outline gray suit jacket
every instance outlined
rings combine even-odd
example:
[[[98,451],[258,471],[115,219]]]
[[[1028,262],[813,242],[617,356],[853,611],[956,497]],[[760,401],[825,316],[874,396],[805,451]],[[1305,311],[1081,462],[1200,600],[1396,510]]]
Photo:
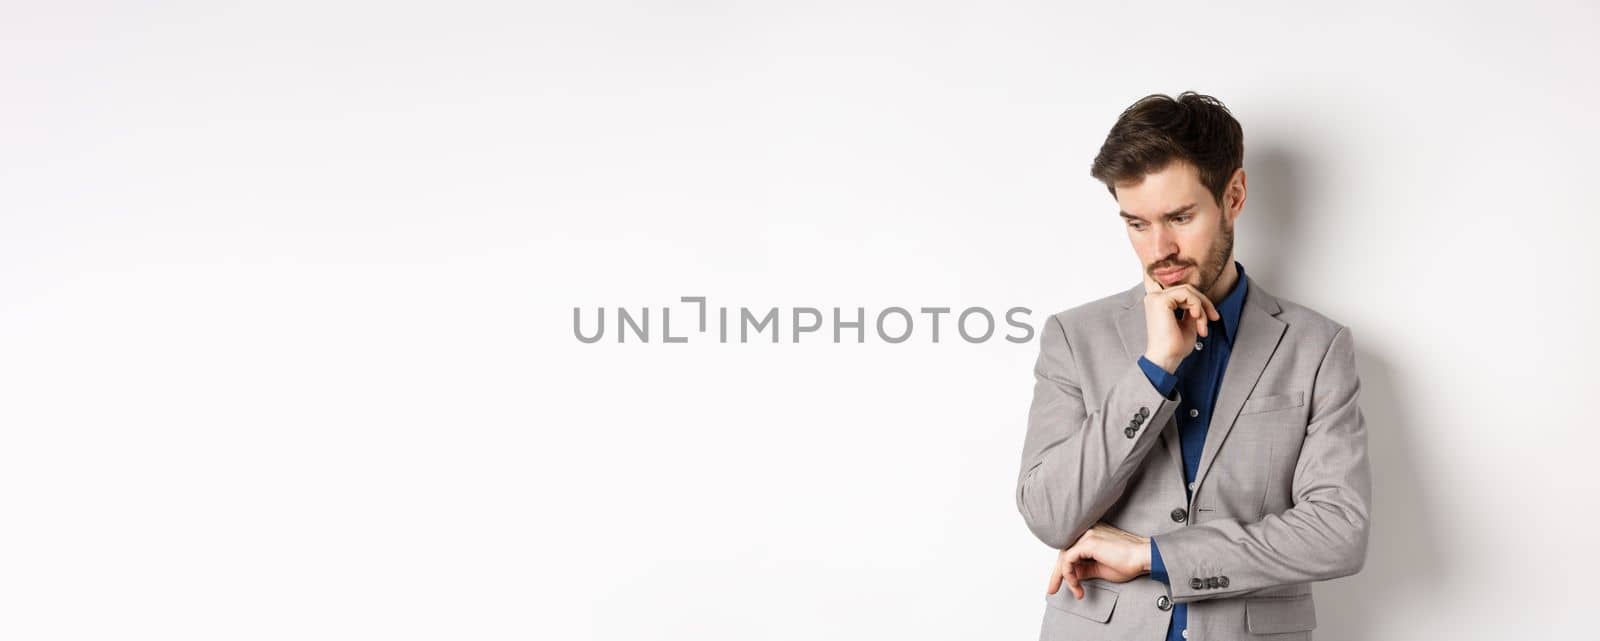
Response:
[[[1051,548],[1065,549],[1098,520],[1156,541],[1168,571],[1171,587],[1145,576],[1126,583],[1089,579],[1081,602],[1065,586],[1046,598],[1041,639],[1048,641],[1161,641],[1171,621],[1170,603],[1188,603],[1188,640],[1309,639],[1316,623],[1310,582],[1354,574],[1364,565],[1367,544],[1370,484],[1364,419],[1358,406],[1359,384],[1350,330],[1314,311],[1270,294],[1250,278],[1235,340],[1203,447],[1192,501],[1186,503],[1180,445],[1174,413],[1183,401],[1163,398],[1136,363],[1146,344],[1143,285],[1051,316],[1042,327],[1035,385],[1016,493],[1017,506],[1031,531]]]

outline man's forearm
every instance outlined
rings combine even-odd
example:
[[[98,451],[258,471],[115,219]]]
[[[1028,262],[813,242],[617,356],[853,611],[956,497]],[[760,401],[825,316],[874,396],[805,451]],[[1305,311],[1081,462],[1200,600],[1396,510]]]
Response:
[[[1035,370],[1036,382],[1016,495],[1018,508],[1032,532],[1046,544],[1061,550],[1070,546],[1122,495],[1127,483],[1159,438],[1159,429],[1171,416],[1181,399],[1162,397],[1137,363],[1131,362],[1096,407],[1086,407],[1071,350],[1057,319],[1048,320],[1041,337],[1041,352]]]
[[[1333,526],[1322,525],[1352,516],[1346,507],[1304,504],[1279,515],[1270,515],[1261,522],[1244,525],[1233,519],[1210,521],[1153,537],[1151,547],[1160,550],[1162,582],[1170,584],[1171,596],[1177,603],[1234,596],[1282,585],[1332,579],[1356,573],[1364,563],[1367,541],[1367,523],[1364,515]]]

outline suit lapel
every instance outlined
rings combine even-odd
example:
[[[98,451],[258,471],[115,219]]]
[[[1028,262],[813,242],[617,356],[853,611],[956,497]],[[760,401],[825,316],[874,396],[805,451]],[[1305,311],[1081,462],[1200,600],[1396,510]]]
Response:
[[[1277,348],[1286,329],[1286,324],[1275,316],[1281,310],[1275,298],[1257,286],[1253,279],[1247,279],[1246,301],[1241,312],[1240,323],[1212,414],[1197,472],[1197,489],[1204,484],[1210,467],[1232,428],[1246,399],[1253,390],[1261,375]]]
[[[1146,328],[1142,302],[1145,294],[1142,282],[1125,293],[1124,309],[1116,317],[1117,328],[1129,359],[1135,361],[1141,357],[1146,346]],[[1177,431],[1175,418],[1169,418],[1167,422],[1161,429],[1161,438],[1170,459],[1170,466],[1180,486],[1183,482],[1184,472],[1181,449]]]

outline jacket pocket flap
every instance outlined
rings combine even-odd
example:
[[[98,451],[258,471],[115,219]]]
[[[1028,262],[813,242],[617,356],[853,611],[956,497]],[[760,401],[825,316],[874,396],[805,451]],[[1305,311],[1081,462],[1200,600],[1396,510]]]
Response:
[[[1245,604],[1246,608],[1247,626],[1251,633],[1266,634],[1305,631],[1313,630],[1316,626],[1314,603],[1310,594],[1300,596],[1275,598],[1247,599]]]
[[[1119,595],[1116,591],[1100,587],[1092,583],[1083,583],[1084,597],[1081,601],[1074,597],[1070,588],[1064,582],[1054,595],[1047,594],[1046,599],[1049,606],[1102,623],[1108,622]]]
[[[1301,406],[1304,402],[1304,392],[1296,392],[1247,399],[1241,408],[1240,414],[1249,414]]]

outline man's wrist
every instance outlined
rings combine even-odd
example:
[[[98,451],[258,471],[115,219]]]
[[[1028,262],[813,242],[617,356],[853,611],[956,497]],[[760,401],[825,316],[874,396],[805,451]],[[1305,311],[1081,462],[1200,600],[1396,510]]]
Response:
[[[1140,544],[1137,549],[1140,550],[1140,564],[1141,574],[1149,574],[1152,570],[1152,556],[1151,552],[1152,546],[1151,539],[1147,537],[1140,537]]]
[[[1181,359],[1173,358],[1166,358],[1153,356],[1147,351],[1143,356],[1152,363],[1156,365],[1169,374],[1175,374],[1176,370],[1181,362]]]
[[[1173,400],[1173,395],[1178,384],[1178,380],[1175,375],[1146,357],[1142,356],[1138,360],[1138,364],[1151,384],[1161,395],[1169,400]]]

